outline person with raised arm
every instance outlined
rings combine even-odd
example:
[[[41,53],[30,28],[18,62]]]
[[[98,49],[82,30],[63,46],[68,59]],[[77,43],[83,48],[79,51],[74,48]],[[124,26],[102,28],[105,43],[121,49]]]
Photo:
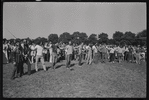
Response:
[[[46,68],[44,60],[42,50],[43,52],[43,48],[41,43],[40,42],[36,43],[35,48],[31,50],[36,50],[37,52],[36,56],[35,69],[37,73],[38,69],[37,65],[39,58],[41,62],[43,67],[44,71],[46,71]]]

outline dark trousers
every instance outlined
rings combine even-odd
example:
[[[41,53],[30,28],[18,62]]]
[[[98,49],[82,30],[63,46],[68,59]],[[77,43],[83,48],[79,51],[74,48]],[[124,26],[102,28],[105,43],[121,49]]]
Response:
[[[80,54],[79,57],[79,65],[81,65],[82,59],[82,54]]]
[[[126,61],[130,60],[128,58],[129,54],[130,53],[126,51],[125,53],[124,51],[124,60]]]
[[[11,60],[10,62],[11,56],[11,52],[7,52],[8,56],[8,61],[10,64]]]
[[[101,61],[102,57],[102,52],[99,52],[99,58]]]
[[[20,77],[23,75],[23,67],[22,63],[24,62],[21,61],[17,63],[14,65],[14,66],[11,78],[13,79],[14,78],[17,76]]]
[[[48,62],[49,62],[50,54],[49,50],[48,49],[46,57]]]
[[[66,58],[66,67],[69,68],[70,66],[70,65],[72,58],[72,54],[68,54]]]
[[[54,70],[55,68],[55,64],[57,63],[57,59],[58,57],[56,53],[53,53],[52,56],[52,66]]]
[[[31,64],[28,58],[24,59],[24,60],[21,66],[23,66],[24,63],[26,63],[28,67],[28,75],[32,74],[31,73]],[[21,73],[23,73],[23,67],[21,67],[20,71],[21,69]]]
[[[43,53],[44,61],[49,61],[48,58],[48,54]]]
[[[11,79],[14,79],[17,75],[18,77],[18,67],[19,67],[17,62],[14,66],[12,73]]]
[[[133,59],[133,54],[129,52],[128,55],[128,61],[131,61],[132,63]]]
[[[115,58],[115,54],[114,53],[110,53],[110,62],[114,61]]]
[[[106,60],[106,53],[104,52],[102,52],[102,53],[101,57],[102,55],[101,62],[105,62]]]
[[[93,60],[93,62],[97,64],[99,59],[99,54],[98,53],[94,53]]]

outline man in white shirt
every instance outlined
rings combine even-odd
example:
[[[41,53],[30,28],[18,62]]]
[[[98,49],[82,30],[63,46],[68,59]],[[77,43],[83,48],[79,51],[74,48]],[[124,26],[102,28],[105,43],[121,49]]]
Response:
[[[116,48],[113,47],[115,46],[111,46],[110,51],[110,62],[114,63],[115,58],[115,54],[114,53],[116,49]]]
[[[70,64],[72,59],[73,47],[71,43],[71,41],[69,41],[69,43],[66,47],[67,52],[66,53],[66,68],[70,68]]]
[[[121,47],[122,46],[118,46],[117,50],[118,62],[120,63],[122,60],[123,55],[122,52],[123,51]]]
[[[52,44],[53,43],[49,42],[49,46],[48,49],[49,47],[50,57],[50,63],[52,63],[52,51],[53,53],[52,48]]]
[[[42,64],[44,71],[46,71],[46,67],[44,61],[43,54],[42,53],[43,47],[38,44],[36,45],[34,50],[38,51],[37,52],[36,54],[36,58],[35,67],[36,71],[38,71],[37,64],[37,63],[40,57],[40,60]]]
[[[87,59],[86,64],[91,64],[92,62],[92,51],[91,44],[89,44],[87,48],[88,52],[87,50]]]
[[[97,61],[96,57],[95,56],[97,55],[98,51],[96,45],[98,44],[95,44],[95,46],[94,44],[92,48],[93,52],[93,62]]]

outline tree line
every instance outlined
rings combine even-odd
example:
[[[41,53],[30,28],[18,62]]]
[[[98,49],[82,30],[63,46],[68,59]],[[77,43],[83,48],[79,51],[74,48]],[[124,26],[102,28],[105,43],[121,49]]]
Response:
[[[109,44],[122,45],[146,45],[146,31],[147,33],[146,29],[136,34],[131,32],[132,31],[128,31],[124,33],[119,31],[116,31],[113,35],[112,39],[110,39],[109,40],[108,35],[107,33],[103,33],[103,32],[99,34],[92,33],[89,37],[85,32],[79,32],[77,31],[72,34],[68,33],[69,32],[65,32],[61,34],[60,34],[59,38],[58,35],[53,33],[48,36],[48,38],[42,37],[37,37],[36,39],[24,38],[25,39],[29,41],[33,41],[36,42],[40,41],[44,43],[50,41],[53,43],[61,42],[64,43],[68,43],[68,41],[72,41],[72,43],[79,44],[82,42],[87,43],[85,44],[91,43],[93,44],[98,43],[102,44],[103,43]],[[19,41],[24,39],[16,38],[18,39],[9,39],[10,42],[15,41],[13,40]]]

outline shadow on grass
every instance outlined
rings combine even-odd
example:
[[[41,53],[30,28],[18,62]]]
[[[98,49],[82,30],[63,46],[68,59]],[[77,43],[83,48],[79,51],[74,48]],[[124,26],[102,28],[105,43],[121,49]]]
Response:
[[[60,64],[62,65],[58,65],[54,68],[57,69],[61,67],[61,66],[65,66],[65,64]]]
[[[76,64],[74,63],[72,64],[70,64],[70,68],[74,66]]]
[[[31,74],[33,74],[37,72],[35,70],[31,70]],[[39,68],[38,71],[38,72],[42,70],[43,70],[43,68]],[[28,71],[24,73],[24,75],[28,75]]]

